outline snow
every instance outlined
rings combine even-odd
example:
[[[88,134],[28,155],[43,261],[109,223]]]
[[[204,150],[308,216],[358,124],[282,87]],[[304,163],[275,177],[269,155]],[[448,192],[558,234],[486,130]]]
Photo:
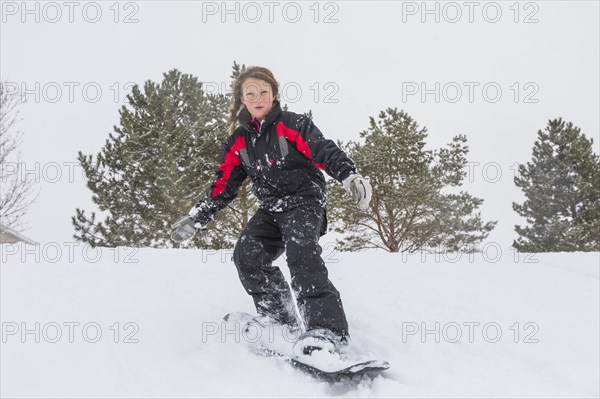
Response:
[[[318,368],[325,371],[331,372],[344,369],[360,362],[359,358],[353,361],[347,360],[342,359],[340,355],[336,353],[332,354],[324,350],[322,351],[314,351],[311,356],[303,355],[299,355],[298,360],[310,365]]]
[[[1,245],[1,397],[476,397],[598,397],[600,368],[599,281],[600,253],[513,254],[505,251],[500,257],[466,256],[405,255],[376,252],[324,254],[332,280],[340,292],[349,321],[353,349],[366,357],[387,361],[392,365],[385,376],[347,388],[317,382],[279,359],[258,357],[243,348],[238,335],[225,331],[222,316],[233,311],[253,312],[253,303],[240,284],[229,251],[208,251],[167,249],[91,248],[74,243],[37,246],[7,244]],[[284,257],[275,262],[287,272]]]

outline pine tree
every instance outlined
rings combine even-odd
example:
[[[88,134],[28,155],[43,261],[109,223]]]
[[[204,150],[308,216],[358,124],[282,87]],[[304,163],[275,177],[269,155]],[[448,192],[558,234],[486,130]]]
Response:
[[[523,252],[594,251],[600,251],[600,159],[593,151],[593,140],[588,138],[570,122],[566,123],[560,118],[549,121],[544,131],[539,130],[533,149],[532,161],[519,166],[519,173],[514,180],[516,185],[524,192],[526,199],[522,204],[513,203],[513,209],[521,216],[526,218],[527,227],[516,225],[515,229],[519,236],[512,244],[516,249]]]
[[[120,126],[115,126],[101,151],[96,156],[79,153],[78,159],[84,170],[88,187],[93,193],[92,200],[105,215],[104,221],[99,221],[95,212],[88,215],[85,210],[77,209],[72,221],[76,231],[75,238],[95,246],[170,246],[174,244],[170,241],[171,224],[191,209],[197,198],[207,190],[219,165],[223,144],[226,139],[228,98],[223,94],[209,95],[203,91],[201,82],[191,75],[172,70],[165,74],[162,82],[158,84],[148,80],[141,88],[136,85],[127,97],[128,106],[123,106],[120,111]],[[213,248],[227,245],[229,237],[217,228],[199,236],[189,245]]]
[[[496,222],[483,222],[479,213],[474,213],[484,201],[462,191],[453,194],[451,189],[460,186],[466,174],[464,168],[468,151],[465,137],[461,135],[455,137],[448,147],[434,151],[425,150],[426,128],[420,129],[415,121],[405,112],[389,108],[379,114],[379,120],[370,117],[370,127],[359,135],[366,140],[363,144],[352,142],[339,144],[355,162],[361,174],[369,177],[374,192],[369,210],[360,212],[339,185],[329,181],[330,218],[335,231],[344,234],[344,239],[336,241],[338,249],[349,251],[371,248],[380,248],[392,252],[412,252],[427,248],[455,251],[468,249],[488,236]]]

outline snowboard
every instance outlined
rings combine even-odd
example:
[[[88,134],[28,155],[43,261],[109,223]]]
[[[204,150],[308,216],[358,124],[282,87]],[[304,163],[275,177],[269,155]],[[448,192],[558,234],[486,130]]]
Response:
[[[301,370],[318,379],[330,382],[361,381],[364,376],[373,379],[380,375],[390,367],[389,363],[385,361],[377,360],[360,361],[342,368],[337,368],[326,370],[300,360],[297,357],[291,358],[284,355],[279,357],[281,357],[294,367]]]
[[[391,367],[388,362],[380,360],[363,360],[333,358],[334,355],[327,353],[318,353],[311,355],[297,356],[293,354],[293,346],[298,336],[282,330],[284,327],[276,325],[265,325],[256,321],[253,315],[241,312],[233,312],[222,317],[230,326],[237,323],[243,332],[253,331],[252,339],[248,346],[250,350],[259,355],[269,357],[275,357],[286,362],[292,366],[320,380],[331,382],[346,381],[360,381],[364,377],[372,379],[380,375]],[[274,338],[279,336],[280,339]]]

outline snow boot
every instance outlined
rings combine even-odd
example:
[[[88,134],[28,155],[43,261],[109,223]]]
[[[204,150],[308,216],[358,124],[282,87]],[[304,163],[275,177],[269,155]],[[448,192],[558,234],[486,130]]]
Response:
[[[317,329],[309,330],[300,336],[293,349],[295,356],[299,357],[303,355],[310,355],[315,351],[326,351],[330,353],[341,353],[344,346],[348,345],[348,340],[340,337],[328,329],[319,328]]]

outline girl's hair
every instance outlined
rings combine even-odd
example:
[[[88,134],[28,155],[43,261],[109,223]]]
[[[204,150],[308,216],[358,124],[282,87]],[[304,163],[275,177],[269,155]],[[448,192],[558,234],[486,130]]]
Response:
[[[229,135],[231,135],[235,132],[239,113],[243,107],[245,107],[241,101],[242,95],[242,86],[245,80],[249,78],[253,78],[265,81],[271,86],[274,102],[279,100],[279,85],[271,71],[266,68],[257,66],[252,66],[243,70],[236,79],[233,84],[232,97],[232,105],[230,109],[229,124]]]

